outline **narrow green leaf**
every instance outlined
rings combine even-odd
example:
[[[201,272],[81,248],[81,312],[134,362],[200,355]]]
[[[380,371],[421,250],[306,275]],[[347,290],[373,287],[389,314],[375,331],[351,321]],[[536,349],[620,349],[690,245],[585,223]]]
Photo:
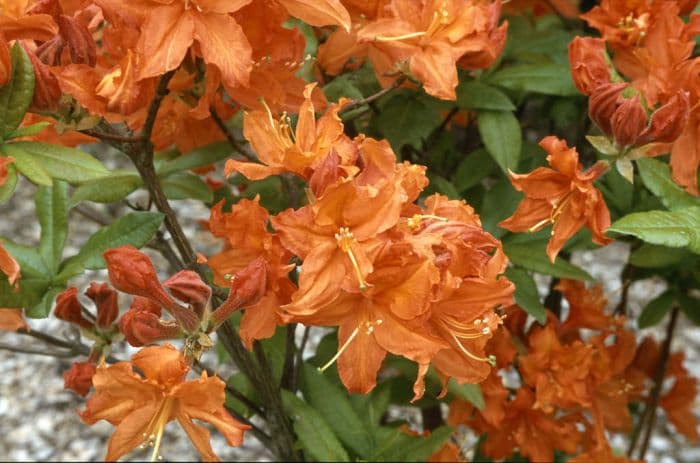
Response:
[[[686,247],[696,253],[700,253],[700,205],[672,211],[653,211],[633,213],[619,219],[609,228],[608,232],[633,235],[649,243],[673,247]]]
[[[282,390],[282,397],[285,410],[292,419],[294,430],[308,459],[319,461],[350,461],[350,457],[337,438],[328,424],[318,412],[290,391]]]
[[[24,151],[15,147],[14,144],[2,144],[0,147],[0,152],[6,156],[10,156],[14,158],[14,165],[18,171],[24,175],[29,180],[33,183],[38,185],[51,186],[53,183],[51,176],[49,174],[39,161]]]
[[[586,138],[593,147],[599,152],[607,156],[614,156],[620,153],[619,151],[610,140],[607,136],[598,136],[588,135],[584,138]]]
[[[507,111],[512,111],[516,109],[509,97],[496,88],[481,82],[475,81],[461,81],[456,90],[457,98],[457,104],[460,108],[469,109]]]
[[[17,41],[10,51],[12,73],[8,82],[0,88],[0,136],[4,136],[15,130],[20,124],[31,103],[33,97],[35,81],[34,69],[29,58],[23,49]]]
[[[430,182],[430,187],[426,189],[426,193],[431,190],[435,190],[440,193],[446,196],[450,199],[460,199],[461,197],[459,193],[453,184],[443,177],[433,174],[428,174]]]
[[[161,179],[161,184],[164,192],[168,198],[172,200],[195,199],[208,203],[213,200],[213,193],[206,183],[197,175],[186,172],[176,172]]]
[[[592,281],[593,277],[584,270],[559,257],[552,264],[547,256],[545,251],[547,243],[546,241],[532,241],[534,242],[519,243],[504,242],[504,251],[510,260],[515,264],[533,271],[561,278]]]
[[[517,167],[520,155],[522,143],[521,129],[518,120],[512,112],[506,111],[481,111],[478,115],[478,129],[485,146],[487,150],[506,175],[509,169],[514,169]]]
[[[164,176],[174,172],[184,171],[201,167],[208,166],[231,156],[232,152],[231,146],[228,142],[220,141],[196,148],[187,153],[169,161],[163,163],[158,166],[157,170],[158,176]]]
[[[43,121],[45,122],[40,122],[23,127],[20,127],[14,130],[5,136],[5,139],[10,139],[24,137],[33,136],[38,134],[42,132],[46,127],[50,126],[49,122]]]
[[[644,244],[630,254],[629,263],[635,266],[645,268],[658,268],[665,267],[679,263],[687,253],[682,249],[644,243]]]
[[[671,210],[680,209],[687,207],[700,206],[700,199],[694,197],[686,192],[672,180],[669,166],[667,164],[652,158],[642,158],[637,160],[637,165],[639,169],[640,175],[646,187],[656,196],[657,196],[666,207]]]
[[[66,261],[64,267],[79,265],[87,269],[98,269],[106,267],[102,254],[108,249],[126,245],[130,245],[140,248],[150,241],[160,226],[164,218],[163,214],[151,212],[134,212],[120,218],[108,226],[99,230],[89,238],[78,254]]]
[[[511,267],[506,270],[505,274],[509,280],[513,282],[515,286],[515,292],[514,296],[516,303],[524,309],[537,320],[540,324],[544,324],[546,320],[546,308],[542,305],[535,282],[531,276],[526,271]]]
[[[6,166],[7,170],[7,175],[4,184],[0,186],[0,204],[7,202],[13,195],[17,185],[18,180],[17,170],[13,163]]]
[[[302,380],[302,392],[310,405],[319,412],[333,430],[335,434],[346,447],[365,460],[370,457],[374,445],[373,439],[361,419],[354,411],[346,392],[338,388],[313,366],[305,363],[302,368],[301,374]]]
[[[64,180],[70,183],[78,183],[105,177],[110,173],[100,162],[89,154],[73,148],[30,141],[20,141],[3,145],[3,150],[9,155],[15,157],[31,158],[43,168],[52,178]]]
[[[19,291],[10,286],[6,278],[0,278],[0,307],[7,308],[22,308],[33,307],[41,301],[46,291],[50,284],[49,280],[36,278],[21,278]]]
[[[441,122],[436,111],[432,110],[423,100],[413,93],[398,93],[388,99],[382,107],[382,111],[374,121],[376,127],[391,144],[395,151],[399,152],[400,148],[405,145],[410,145],[416,148],[421,148],[423,142]]]
[[[451,378],[448,384],[448,392],[455,396],[467,401],[474,405],[477,409],[482,410],[485,408],[485,402],[480,385],[476,384],[460,384],[453,378]]]
[[[335,78],[323,87],[323,91],[329,101],[336,102],[342,97],[351,98],[357,100],[361,100],[364,96],[360,90],[355,84],[355,80],[352,75],[343,74]]]
[[[33,278],[50,279],[51,273],[44,260],[36,248],[17,244],[9,240],[2,239],[3,244],[6,249],[20,265],[22,278]]]
[[[700,325],[700,299],[696,297],[692,297],[682,293],[678,293],[678,300],[681,309],[686,316],[691,321],[696,325]]]
[[[36,304],[27,308],[25,312],[28,317],[35,318],[45,318],[49,316],[54,302],[57,295],[65,289],[65,287],[50,287],[43,295],[40,301]]]
[[[35,195],[36,211],[41,228],[39,251],[52,275],[55,274],[61,261],[68,231],[68,185],[63,182],[55,182],[53,187],[39,187]]]
[[[452,428],[448,426],[442,426],[432,431],[429,437],[416,437],[408,436],[408,439],[397,439],[393,446],[388,449],[383,455],[382,459],[385,461],[403,461],[418,462],[427,461],[430,456],[442,447],[452,434]]]
[[[493,171],[496,166],[492,158],[485,149],[477,149],[465,157],[460,163],[457,168],[453,181],[454,186],[459,192],[463,192],[472,187],[478,184]]]
[[[564,64],[546,63],[548,64],[522,64],[505,67],[489,76],[487,82],[513,91],[529,92],[560,96],[569,96],[580,95],[573,83],[568,65]]]
[[[640,329],[648,328],[657,324],[662,320],[671,308],[676,299],[676,293],[672,290],[668,290],[663,293],[651,301],[645,306],[637,320],[637,324]]]
[[[118,174],[116,173],[108,177],[88,181],[81,184],[74,190],[70,203],[73,206],[85,200],[101,203],[111,203],[119,201],[127,196],[141,186],[142,182],[137,173],[130,173]]]

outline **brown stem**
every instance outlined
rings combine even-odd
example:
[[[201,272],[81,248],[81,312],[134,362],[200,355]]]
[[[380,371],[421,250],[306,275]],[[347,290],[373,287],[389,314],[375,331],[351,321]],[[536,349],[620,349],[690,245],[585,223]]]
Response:
[[[247,158],[249,160],[253,162],[259,162],[259,160],[250,152],[242,147],[238,140],[228,127],[213,106],[210,109],[210,114],[213,120],[225,136],[230,145],[240,154]]]
[[[293,393],[297,391],[299,371],[303,362],[303,354],[307,343],[309,338],[310,330],[310,326],[305,326],[301,342],[297,350],[295,363],[293,371],[293,375],[292,380],[290,385],[290,389]]]
[[[358,108],[362,106],[367,105],[375,101],[399,87],[406,80],[406,76],[399,76],[390,86],[383,89],[365,98],[353,101],[344,107],[339,113],[341,115],[350,111]]]
[[[17,353],[21,353],[26,354],[47,356],[59,358],[69,358],[73,357],[77,354],[72,351],[53,351],[46,351],[24,348],[11,345],[10,344],[0,343],[0,350],[4,350]]]
[[[294,377],[295,355],[296,346],[295,343],[295,334],[297,323],[291,323],[286,328],[286,335],[285,358],[283,366],[280,384],[283,389],[291,390]]]
[[[90,129],[86,129],[81,132],[85,134],[104,141],[111,141],[125,143],[140,143],[143,141],[141,137],[136,137],[132,136],[105,132],[98,130]]]
[[[90,352],[90,348],[84,344],[71,342],[63,339],[58,338],[42,332],[34,330],[19,329],[15,333],[39,339],[45,343],[70,350],[77,354],[88,355]]]

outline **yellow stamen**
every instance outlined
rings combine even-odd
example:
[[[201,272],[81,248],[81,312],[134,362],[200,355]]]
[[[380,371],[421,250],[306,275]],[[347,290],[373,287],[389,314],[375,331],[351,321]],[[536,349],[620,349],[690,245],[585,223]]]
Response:
[[[345,342],[340,348],[334,356],[323,366],[318,369],[320,372],[324,372],[328,368],[339,358],[358,334],[359,332],[359,327],[355,328],[351,334]]]
[[[355,241],[354,236],[347,227],[341,227],[335,237],[341,250],[347,254],[350,260],[359,283],[359,289],[364,292],[368,286],[364,279],[357,259],[352,250],[351,245]]]
[[[375,41],[384,42],[396,41],[409,39],[421,37],[427,34],[426,32],[412,32],[414,33],[409,33],[397,36],[390,37],[384,36],[375,36],[374,39]]]
[[[151,458],[151,461],[155,461],[159,459],[159,451],[165,426],[166,426],[169,420],[172,407],[172,400],[169,398],[165,398],[161,404],[156,414],[152,418],[147,426],[145,435],[148,435],[148,445],[153,447]]]
[[[463,346],[459,339],[453,334],[455,333],[450,333],[452,337],[457,344],[461,351],[468,357],[472,359],[477,361],[486,362],[492,365],[495,363],[495,356],[484,357],[480,357],[472,353],[467,349]]]
[[[416,231],[420,229],[421,224],[422,220],[427,219],[432,219],[448,223],[449,219],[440,216],[429,214],[416,214],[406,220],[409,227],[412,231]]]

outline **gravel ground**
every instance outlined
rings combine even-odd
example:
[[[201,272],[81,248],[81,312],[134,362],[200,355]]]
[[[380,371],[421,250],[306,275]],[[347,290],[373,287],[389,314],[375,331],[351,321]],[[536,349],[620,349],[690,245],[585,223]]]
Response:
[[[70,367],[70,360],[34,355],[17,354],[0,349],[0,420],[2,427],[0,438],[0,460],[100,460],[104,457],[105,443],[114,428],[103,421],[91,427],[84,426],[75,412],[83,406],[83,399],[63,389],[62,373]],[[34,218],[33,187],[22,180],[14,199],[0,207],[0,236],[10,237],[15,241],[30,245],[38,241],[39,230]],[[620,296],[620,272],[629,251],[625,246],[617,243],[599,250],[576,254],[573,261],[583,267],[604,284],[612,306]],[[657,422],[657,430],[651,442],[647,461],[666,463],[694,463],[700,461],[700,446],[690,444],[676,433],[661,414]],[[208,211],[194,202],[180,201],[175,204],[188,234],[204,253],[216,248],[216,243],[196,225],[196,220],[208,218]],[[270,461],[271,455],[249,433],[243,446],[235,449],[228,447],[220,435],[214,431],[212,444],[216,453],[224,460]],[[684,349],[687,357],[686,365],[695,376],[700,376],[700,330],[682,318],[674,344],[674,350]],[[167,429],[161,449],[163,459],[177,461],[196,460],[197,455],[178,426],[172,423]],[[649,300],[664,290],[663,281],[645,280],[634,284],[629,291],[629,310],[632,319]],[[74,254],[81,243],[96,230],[97,226],[83,218],[75,217],[71,224],[66,256]],[[54,320],[31,322],[34,328],[61,336],[67,325]],[[95,272],[72,283],[82,289],[91,281],[105,281],[105,272]],[[420,416],[398,408],[392,414],[409,418],[420,427]],[[15,343],[18,335],[0,332],[0,343]],[[663,336],[663,326],[642,331],[640,335],[652,334],[659,339]],[[150,456],[145,452],[129,454],[129,460],[140,460]],[[210,365],[217,364],[212,352],[203,359]],[[538,280],[541,288],[546,288],[547,279]],[[624,449],[624,440],[613,441]],[[700,404],[696,401],[696,414],[700,414]]]

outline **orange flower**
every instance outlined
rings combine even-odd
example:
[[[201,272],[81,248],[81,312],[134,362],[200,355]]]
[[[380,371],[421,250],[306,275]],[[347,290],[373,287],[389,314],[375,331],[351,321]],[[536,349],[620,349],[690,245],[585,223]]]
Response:
[[[566,299],[569,305],[569,313],[564,323],[559,326],[558,331],[564,339],[568,334],[575,332],[580,328],[585,328],[602,331],[606,331],[617,328],[622,323],[622,319],[616,319],[604,312],[608,301],[603,292],[602,285],[596,285],[588,289],[583,281],[563,279],[553,288],[561,292]]]
[[[5,274],[11,286],[17,287],[19,282],[20,274],[20,268],[17,262],[4,247],[0,239],[0,272]]]
[[[610,82],[611,76],[609,68],[605,58],[605,42],[601,39],[597,39],[589,37],[581,37],[577,36],[568,46],[568,54],[572,77],[574,82],[579,90],[586,95],[590,95],[599,85]]]
[[[22,309],[0,308],[0,331],[16,331],[19,329],[23,329],[28,330],[29,328],[22,314]]]
[[[516,189],[525,193],[526,198],[522,201],[512,216],[499,223],[501,227],[514,232],[536,231],[549,224],[553,224],[552,236],[547,247],[547,253],[552,263],[566,241],[585,225],[592,233],[594,242],[603,245],[612,241],[603,234],[610,225],[610,215],[601,193],[593,186],[593,182],[607,169],[606,164],[599,162],[586,172],[582,172],[576,150],[568,147],[565,141],[550,136],[543,139],[540,144],[548,153],[547,160],[554,169],[540,167],[528,174],[522,175],[510,173],[511,182]]]
[[[205,371],[198,380],[185,381],[189,368],[182,355],[174,346],[169,345],[146,347],[134,355],[131,362],[120,362],[109,366],[99,365],[93,379],[95,392],[86,403],[86,409],[79,414],[85,423],[92,424],[103,419],[117,427],[109,442],[105,460],[116,460],[143,443],[150,442],[154,444],[153,455],[154,459],[158,456],[165,427],[171,420],[178,420],[204,461],[218,461],[209,442],[210,434],[207,429],[194,423],[193,419],[210,423],[220,431],[232,447],[241,445],[244,433],[250,427],[235,420],[224,408],[225,392],[225,383],[216,377],[208,377]],[[133,371],[134,367],[143,372],[143,377]]]

